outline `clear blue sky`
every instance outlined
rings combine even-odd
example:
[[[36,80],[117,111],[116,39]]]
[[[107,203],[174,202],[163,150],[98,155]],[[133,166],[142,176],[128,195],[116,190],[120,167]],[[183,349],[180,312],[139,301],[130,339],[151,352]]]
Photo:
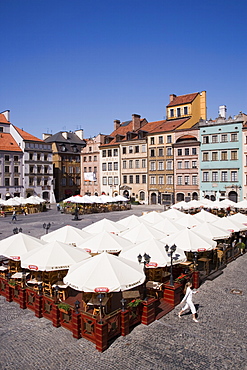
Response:
[[[122,121],[130,119],[134,112],[151,121],[163,119],[165,115],[165,107],[169,102],[169,94],[174,93],[178,95],[206,90],[207,96],[208,118],[215,118],[218,114],[218,106],[223,104],[227,105],[227,114],[232,116],[241,111],[247,113],[247,29],[246,24],[247,4],[246,0],[233,1],[221,0],[186,0],[169,1],[162,0],[1,0],[0,6],[1,20],[1,48],[0,69],[1,73],[0,112],[10,108],[10,118],[12,123],[41,139],[43,132],[55,133],[62,130],[72,131],[83,127],[85,137],[93,136],[101,133],[109,134],[113,129],[113,121],[118,118]]]

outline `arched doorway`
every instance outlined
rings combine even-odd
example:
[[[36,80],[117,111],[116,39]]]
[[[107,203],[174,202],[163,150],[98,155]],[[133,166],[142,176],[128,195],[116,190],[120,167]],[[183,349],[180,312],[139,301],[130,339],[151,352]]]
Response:
[[[182,193],[177,193],[176,198],[177,202],[184,201],[184,194]]]
[[[145,192],[144,191],[140,191],[139,195],[139,199],[142,201],[146,200],[145,199]]]
[[[42,195],[43,199],[46,199],[44,200],[49,201],[49,192],[48,191],[44,191]]]
[[[129,199],[129,191],[128,190],[124,190],[123,195],[125,197],[128,199]]]
[[[151,204],[156,204],[157,202],[157,198],[156,193],[151,193]]]
[[[234,202],[237,202],[238,200],[238,193],[237,195],[236,191],[230,191],[228,195],[228,199]]]
[[[193,192],[192,195],[192,199],[194,200],[198,200],[198,196],[197,192]]]
[[[211,201],[215,201],[216,199],[217,198],[213,195],[211,195],[210,198]]]

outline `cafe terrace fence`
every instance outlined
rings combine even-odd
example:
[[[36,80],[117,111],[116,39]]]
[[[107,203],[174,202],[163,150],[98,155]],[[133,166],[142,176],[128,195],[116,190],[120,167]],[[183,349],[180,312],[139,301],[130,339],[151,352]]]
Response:
[[[9,303],[13,301],[19,304],[22,309],[28,308],[34,312],[35,316],[39,318],[44,317],[52,322],[53,326],[57,327],[61,326],[71,331],[74,338],[84,338],[89,340],[95,344],[97,349],[102,352],[108,348],[108,341],[120,335],[124,336],[128,334],[133,326],[141,323],[148,325],[155,320],[155,305],[156,299],[150,297],[147,301],[143,301],[138,307],[131,307],[124,309],[119,309],[101,318],[98,314],[96,316],[70,306],[69,310],[65,311],[59,308],[57,303],[53,299],[42,294],[29,287],[22,287],[20,284],[12,285],[6,278],[0,277],[0,295],[4,296]]]

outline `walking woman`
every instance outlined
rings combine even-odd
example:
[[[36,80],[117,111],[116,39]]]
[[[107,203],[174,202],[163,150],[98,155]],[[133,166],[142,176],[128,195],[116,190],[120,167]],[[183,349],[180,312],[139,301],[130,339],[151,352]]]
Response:
[[[199,322],[198,321],[196,318],[196,310],[194,305],[192,301],[192,294],[194,294],[198,292],[199,291],[193,291],[192,288],[192,284],[191,282],[187,282],[184,289],[185,295],[181,303],[186,302],[186,303],[178,315],[180,319],[184,311],[185,311],[188,309],[190,309],[192,314],[193,319],[195,322]]]

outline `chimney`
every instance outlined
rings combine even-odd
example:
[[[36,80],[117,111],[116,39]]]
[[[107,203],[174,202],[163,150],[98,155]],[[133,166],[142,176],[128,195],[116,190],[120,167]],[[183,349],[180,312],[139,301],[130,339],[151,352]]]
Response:
[[[74,133],[82,140],[84,139],[84,134],[83,129],[78,129],[80,130],[76,130]]]
[[[48,138],[52,136],[52,134],[44,133],[42,135],[42,140],[46,140]]]
[[[169,95],[170,99],[170,104],[177,96],[175,94],[171,94]]]
[[[132,123],[133,125],[132,130],[135,131],[141,128],[140,118],[141,116],[137,114],[132,114]]]
[[[68,132],[62,132],[62,135],[67,141],[68,137]]]
[[[120,125],[120,120],[114,120],[114,131],[118,129],[119,128],[121,124]]]
[[[5,116],[6,120],[10,122],[10,110],[5,110],[7,111],[0,112]]]
[[[226,119],[226,114],[227,110],[226,105],[222,105],[220,106],[219,107],[219,117],[221,117],[225,119]]]

